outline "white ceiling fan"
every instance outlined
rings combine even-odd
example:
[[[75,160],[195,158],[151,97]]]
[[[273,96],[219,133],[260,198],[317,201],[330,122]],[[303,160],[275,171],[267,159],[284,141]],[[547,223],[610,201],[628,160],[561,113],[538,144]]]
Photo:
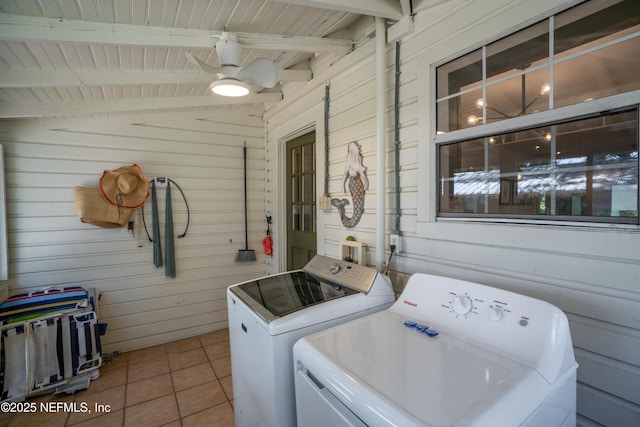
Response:
[[[227,32],[222,32],[215,46],[221,68],[215,68],[194,57],[191,53],[187,53],[188,58],[195,64],[199,66],[203,71],[216,74],[218,79],[211,83],[210,88],[213,93],[225,96],[244,96],[250,92],[250,82],[266,88],[273,88],[277,82],[277,67],[271,60],[264,58],[258,58],[243,67],[239,66],[242,48],[235,34]]]

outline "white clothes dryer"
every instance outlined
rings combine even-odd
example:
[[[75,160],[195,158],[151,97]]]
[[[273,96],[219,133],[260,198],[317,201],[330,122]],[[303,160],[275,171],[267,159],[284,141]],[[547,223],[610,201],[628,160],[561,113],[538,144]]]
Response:
[[[303,269],[264,277],[228,287],[227,294],[235,421],[235,427],[257,426],[262,427],[294,427],[296,423],[294,382],[292,368],[292,347],[297,340],[306,335],[372,313],[389,308],[395,300],[390,279],[368,267],[317,255]]]
[[[392,308],[302,338],[293,347],[298,426],[340,426],[576,426],[576,365],[567,319],[561,309],[540,300],[474,283],[425,274],[413,274]]]

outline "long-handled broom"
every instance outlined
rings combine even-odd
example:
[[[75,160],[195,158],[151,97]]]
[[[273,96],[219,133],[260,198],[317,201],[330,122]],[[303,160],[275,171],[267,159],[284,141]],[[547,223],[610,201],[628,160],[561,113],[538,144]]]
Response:
[[[243,147],[244,167],[244,200],[245,234],[245,249],[240,249],[237,254],[235,260],[237,262],[256,261],[255,251],[248,248],[248,223],[247,200],[247,153],[246,142]]]

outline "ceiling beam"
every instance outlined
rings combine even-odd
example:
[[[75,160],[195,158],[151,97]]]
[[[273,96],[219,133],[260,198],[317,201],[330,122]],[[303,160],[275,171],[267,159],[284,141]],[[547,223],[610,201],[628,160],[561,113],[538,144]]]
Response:
[[[89,21],[67,20],[4,14],[0,14],[0,39],[22,41],[65,42],[84,44],[109,44],[121,46],[164,47],[201,48],[212,49],[222,32],[216,31],[108,23]],[[353,40],[300,36],[291,36],[237,32],[239,42],[247,49],[258,49],[320,53],[324,52],[347,53],[353,50]]]
[[[0,104],[0,119],[19,118],[29,118],[63,116],[77,115],[78,116],[97,113],[134,112],[152,110],[164,110],[169,109],[213,107],[228,105],[279,102],[283,96],[281,92],[265,92],[236,98],[212,96],[197,96],[148,99],[130,99],[99,101],[93,101],[29,104]]]
[[[73,70],[13,69],[5,69],[0,74],[0,88],[13,88],[30,87],[35,88],[58,87],[124,85],[199,84],[207,84],[216,79],[215,75],[202,71],[137,71],[115,70]],[[289,81],[309,81],[312,77],[311,70],[278,70],[278,80],[282,82]]]
[[[401,9],[402,13],[404,16],[408,16],[412,14],[413,13],[412,8],[412,4],[410,0],[400,0]]]
[[[273,0],[280,2],[310,7],[315,7],[325,9],[329,9],[380,17],[389,19],[398,20],[403,17],[403,7],[401,6],[402,0]]]

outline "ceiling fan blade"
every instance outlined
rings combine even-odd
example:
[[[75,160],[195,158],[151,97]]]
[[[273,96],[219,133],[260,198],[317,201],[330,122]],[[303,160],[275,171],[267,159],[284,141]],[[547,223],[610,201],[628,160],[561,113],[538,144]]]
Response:
[[[272,61],[265,58],[260,58],[253,61],[239,70],[235,77],[244,80],[253,82],[263,87],[268,88],[274,87],[277,82],[277,70],[276,66]]]
[[[187,52],[186,55],[190,62],[197,66],[204,71],[210,73],[217,73],[219,70],[198,59],[191,54],[192,53]]]

